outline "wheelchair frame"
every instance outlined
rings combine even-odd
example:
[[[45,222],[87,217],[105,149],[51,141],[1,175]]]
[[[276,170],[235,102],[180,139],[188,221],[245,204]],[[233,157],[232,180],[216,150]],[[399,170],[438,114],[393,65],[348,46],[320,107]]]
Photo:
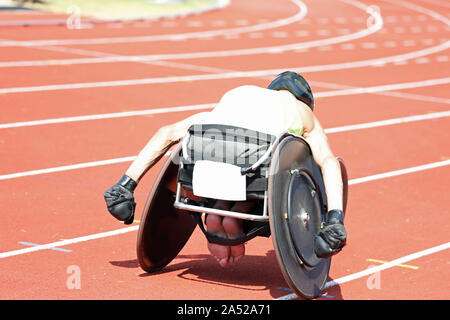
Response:
[[[269,222],[268,209],[268,190],[264,190],[264,199],[262,215],[237,212],[217,209],[194,205],[187,203],[188,199],[183,199],[181,196],[182,183],[178,181],[177,184],[176,198],[173,206],[178,209],[196,212],[223,216],[246,220],[266,222]],[[256,170],[270,157],[272,153],[284,138],[291,136],[304,140],[304,138],[294,133],[288,131],[284,131],[276,137],[267,150],[254,164],[245,168],[241,168],[241,176]],[[194,164],[187,157],[187,144],[191,135],[189,133],[183,138],[181,150],[183,155],[182,158],[187,163]],[[180,161],[180,168],[183,168],[183,161]],[[266,178],[268,178],[268,171],[266,174]]]

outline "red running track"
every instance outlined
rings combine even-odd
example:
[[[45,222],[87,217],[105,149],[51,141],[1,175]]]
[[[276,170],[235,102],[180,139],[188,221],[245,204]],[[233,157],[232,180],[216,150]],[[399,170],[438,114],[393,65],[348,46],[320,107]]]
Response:
[[[178,257],[161,272],[149,276],[138,267],[135,250],[137,223],[129,228],[119,224],[106,211],[102,193],[123,174],[131,160],[159,127],[211,107],[226,90],[242,84],[266,85],[280,70],[291,69],[299,71],[310,81],[316,96],[316,113],[327,133],[334,153],[345,159],[351,180],[347,224],[349,243],[333,260],[329,280],[322,299],[449,299],[449,220],[447,193],[450,186],[449,151],[449,7],[442,1],[340,1],[240,0],[220,10],[183,18],[133,22],[94,24],[79,30],[70,30],[62,26],[0,27],[0,157],[0,203],[7,218],[0,226],[1,299],[293,299],[279,269],[271,239],[257,238],[247,244],[245,257],[234,267],[220,268],[209,255],[204,237],[197,229]],[[149,171],[136,191],[137,220],[161,163]],[[2,11],[0,17],[4,21],[42,21],[62,18],[48,13],[36,14]],[[80,271],[80,289],[69,289],[72,266]]]

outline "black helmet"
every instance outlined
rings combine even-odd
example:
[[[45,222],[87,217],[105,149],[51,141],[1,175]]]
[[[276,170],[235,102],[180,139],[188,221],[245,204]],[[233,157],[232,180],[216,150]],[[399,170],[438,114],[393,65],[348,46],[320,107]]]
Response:
[[[308,83],[302,76],[297,73],[290,71],[285,71],[277,76],[270,84],[267,89],[278,90],[287,90],[293,94],[296,98],[309,106],[313,111],[314,107],[314,101],[312,91]]]

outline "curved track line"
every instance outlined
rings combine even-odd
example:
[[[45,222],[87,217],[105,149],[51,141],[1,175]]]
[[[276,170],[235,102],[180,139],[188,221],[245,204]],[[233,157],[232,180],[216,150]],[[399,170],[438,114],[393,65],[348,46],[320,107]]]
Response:
[[[102,63],[125,62],[144,62],[164,60],[201,59],[201,58],[222,57],[249,55],[271,53],[275,53],[335,44],[354,40],[365,37],[378,31],[383,27],[383,20],[379,13],[370,7],[363,5],[356,1],[346,0],[341,0],[359,8],[365,11],[374,19],[374,23],[366,28],[355,33],[336,37],[305,42],[274,46],[245,49],[215,51],[188,53],[164,54],[158,54],[131,56],[111,55],[102,57],[86,58],[27,61],[0,62],[0,67],[27,67],[40,66],[65,65]],[[70,48],[66,51],[70,52]]]
[[[60,247],[76,243],[89,241],[95,239],[103,238],[138,230],[139,226],[135,226],[131,227],[116,230],[70,239],[60,241],[23,249],[0,253],[0,259],[29,253],[52,248],[55,247]],[[394,176],[402,175],[410,173],[433,169],[450,165],[450,159],[445,161],[437,162],[401,170],[398,170],[361,178],[349,180],[349,184],[357,184],[353,181],[360,179],[359,183],[381,179]],[[376,268],[389,267],[389,263]],[[397,262],[400,264],[407,261]],[[365,271],[366,272],[375,269],[370,269]],[[334,283],[340,279],[331,282]]]
[[[445,0],[441,1],[435,0],[420,0],[418,1],[424,2],[428,4],[433,4],[435,5],[444,7],[450,9],[450,4]]]
[[[32,92],[91,88],[110,87],[136,85],[143,85],[161,83],[169,83],[195,81],[241,78],[252,77],[259,77],[279,74],[286,70],[291,70],[299,73],[304,72],[314,72],[347,69],[377,65],[407,60],[442,51],[450,47],[450,40],[436,46],[404,54],[367,60],[325,65],[286,68],[280,69],[275,69],[248,71],[226,72],[224,73],[166,77],[160,78],[150,78],[93,82],[36,86],[9,88],[0,89],[0,94]]]
[[[137,156],[128,156],[130,157],[125,157],[105,160],[83,163],[62,166],[50,168],[33,170],[29,171],[0,175],[0,180],[7,180],[37,175],[59,172],[74,170],[91,167],[101,166],[126,162],[132,162]],[[398,118],[379,121],[369,123],[350,125],[339,127],[325,129],[325,133],[329,134],[339,132],[351,131],[391,125],[401,124],[403,123],[419,121],[436,119],[450,116],[450,110],[436,113]]]
[[[400,4],[402,6],[410,9],[429,16],[444,23],[448,25],[450,24],[450,20],[448,19],[444,16],[434,11],[421,6],[417,5],[401,0],[394,0],[396,1],[390,0],[385,0],[383,1],[389,2],[396,5]]]
[[[299,11],[294,15],[290,17],[274,21],[251,26],[227,29],[211,30],[207,31],[175,34],[169,34],[148,36],[126,37],[106,38],[84,39],[70,39],[48,40],[42,40],[20,41],[8,40],[0,41],[0,47],[13,46],[23,46],[27,47],[36,46],[71,45],[111,44],[118,43],[129,43],[144,42],[181,40],[210,37],[224,35],[246,33],[265,30],[279,27],[291,24],[302,20],[307,13],[307,7],[301,0],[289,0],[298,7]]]
[[[253,71],[231,72],[222,73],[211,75],[197,75],[173,77],[161,78],[150,78],[129,80],[109,81],[103,82],[70,84],[43,86],[39,86],[12,88],[0,89],[0,93],[12,93],[75,89],[101,87],[136,85],[159,83],[168,83],[189,81],[202,80],[229,79],[233,78],[256,77],[275,75],[289,69],[296,72],[314,72],[346,69],[380,65],[392,62],[398,62],[416,58],[446,50],[450,47],[450,40],[439,45],[430,47],[424,49],[403,54],[380,58],[342,63],[326,65],[286,68],[280,69],[259,70]],[[450,26],[449,20],[434,11],[427,10],[422,12],[445,23]],[[414,6],[412,10],[420,11],[422,7]]]
[[[86,25],[98,24],[131,22],[152,21],[162,19],[171,19],[179,17],[183,17],[200,14],[216,10],[219,10],[228,6],[231,0],[219,0],[211,6],[206,8],[189,11],[182,13],[177,13],[158,16],[148,18],[150,17],[143,16],[139,18],[123,19],[107,19],[85,18],[81,19],[80,22],[81,26]],[[7,22],[0,22],[0,27],[12,27],[21,26],[25,27],[40,26],[58,26],[67,25],[67,18],[60,20],[53,20],[45,19],[18,21],[15,20]]]

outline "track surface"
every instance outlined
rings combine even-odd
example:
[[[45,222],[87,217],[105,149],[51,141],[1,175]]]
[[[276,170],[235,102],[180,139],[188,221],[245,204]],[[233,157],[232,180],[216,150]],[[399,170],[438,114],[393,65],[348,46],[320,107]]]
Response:
[[[449,299],[449,203],[447,195],[450,188],[449,134],[450,74],[449,56],[450,6],[443,0],[380,1],[288,0],[239,0],[221,10],[170,20],[93,24],[77,30],[59,26],[0,27],[0,202],[4,219],[0,226],[1,299],[295,299],[282,277],[270,239],[258,238],[248,243],[245,256],[237,266],[221,269],[208,253],[204,237],[197,229],[179,256],[160,273],[148,275],[138,267],[135,250],[137,223],[130,227],[122,226],[107,213],[102,195],[124,172],[132,159],[159,127],[211,107],[228,89],[244,84],[266,85],[278,72],[288,69],[299,71],[310,81],[316,96],[316,113],[326,131],[335,154],[345,159],[349,172],[350,183],[347,225],[349,236],[348,246],[333,259],[327,288],[319,299]],[[51,14],[1,11],[1,21],[44,21],[62,18]],[[136,191],[137,220],[161,163],[148,172]]]

